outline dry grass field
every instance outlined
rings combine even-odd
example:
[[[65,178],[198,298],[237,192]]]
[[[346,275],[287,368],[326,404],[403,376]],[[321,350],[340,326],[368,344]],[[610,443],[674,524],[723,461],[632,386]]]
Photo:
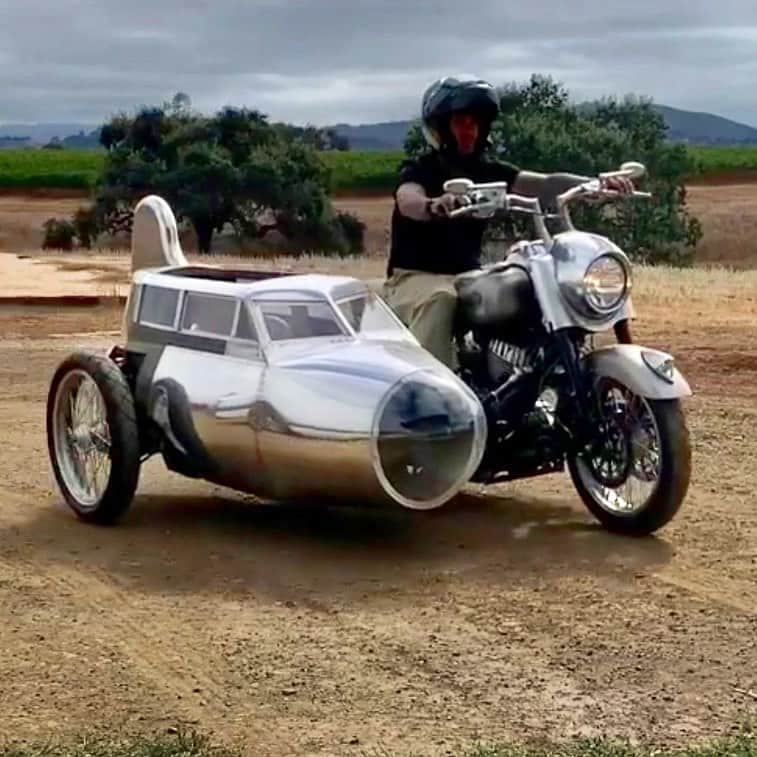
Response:
[[[66,737],[88,729],[101,732],[163,730],[187,724],[243,745],[251,756],[284,755],[455,754],[474,741],[603,734],[673,746],[717,737],[741,719],[757,716],[757,337],[757,270],[736,272],[704,268],[685,271],[639,268],[636,273],[637,340],[672,351],[696,393],[686,404],[694,450],[693,486],[677,520],[653,538],[631,541],[598,530],[563,475],[503,486],[485,494],[471,487],[452,505],[431,514],[266,507],[229,491],[179,478],[155,459],[146,464],[133,508],[121,524],[111,529],[84,526],[63,507],[49,470],[44,429],[46,391],[52,370],[74,348],[107,349],[121,321],[118,304],[71,307],[0,301],[0,422],[5,430],[0,482],[0,740]],[[123,255],[37,255],[27,260],[0,254],[0,271],[7,294],[114,293],[125,279],[129,260]],[[747,269],[757,257],[750,235],[757,206],[749,187],[698,188],[691,192],[705,219],[704,259]],[[28,221],[74,208],[77,199],[19,200],[0,198],[0,248],[16,252],[35,246]],[[311,258],[260,263],[381,276],[385,261],[376,255],[359,263]],[[389,207],[380,200],[341,200],[370,220],[378,250]]]
[[[703,224],[704,236],[697,254],[698,262],[705,264],[718,264],[736,268],[757,267],[757,182],[738,184],[698,184],[688,188],[688,203],[692,212]],[[41,191],[34,194],[21,195],[0,191],[0,250],[16,251],[40,248],[42,239],[42,225],[49,216],[68,217],[87,200],[75,191]],[[389,197],[366,196],[362,197],[339,197],[334,204],[341,209],[353,212],[360,216],[367,225],[366,246],[370,254],[385,254],[392,203]],[[191,248],[193,240],[187,238],[187,244]]]

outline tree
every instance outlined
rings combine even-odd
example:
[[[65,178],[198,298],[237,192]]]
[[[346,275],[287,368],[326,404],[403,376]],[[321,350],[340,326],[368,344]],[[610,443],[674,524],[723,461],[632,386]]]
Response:
[[[600,206],[577,204],[570,210],[577,227],[609,236],[636,261],[651,263],[689,264],[701,235],[699,220],[690,215],[686,206],[685,176],[694,169],[694,161],[684,145],[668,143],[665,121],[648,100],[629,96],[620,101],[610,98],[582,106],[572,106],[567,89],[549,77],[534,74],[526,84],[510,83],[499,88],[501,113],[491,130],[491,152],[494,157],[510,161],[525,169],[546,172],[567,171],[591,176],[618,167],[625,161],[637,160],[645,164],[648,170],[647,187],[654,195],[652,200],[631,199]],[[510,240],[532,234],[532,224],[521,217],[514,216],[503,225],[492,230]],[[404,149],[411,155],[419,153],[425,145],[416,124],[408,134]]]
[[[100,142],[109,152],[98,184],[92,216],[99,228],[112,232],[130,228],[131,210],[139,199],[149,193],[161,194],[172,207],[179,222],[186,219],[195,230],[200,251],[211,252],[213,235],[229,226],[241,236],[260,239],[273,230],[317,248],[342,254],[362,251],[362,235],[356,234],[354,220],[334,211],[329,200],[330,174],[311,145],[313,134],[270,125],[265,115],[254,109],[225,107],[209,118],[192,111],[188,96],[179,93],[161,107],[142,107],[132,118],[119,113],[100,129]]]
[[[183,92],[177,92],[172,99],[170,103],[163,109],[178,113],[191,112],[192,105],[190,96]]]
[[[424,152],[427,148],[425,139],[422,133],[420,121],[417,120],[410,123],[404,144],[404,151],[409,156],[417,156]]]
[[[332,150],[343,151],[350,151],[350,144],[348,138],[342,135],[334,128],[320,128],[310,125],[302,127],[284,123],[278,123],[273,126],[280,133],[293,141],[299,141],[318,151],[328,151]]]

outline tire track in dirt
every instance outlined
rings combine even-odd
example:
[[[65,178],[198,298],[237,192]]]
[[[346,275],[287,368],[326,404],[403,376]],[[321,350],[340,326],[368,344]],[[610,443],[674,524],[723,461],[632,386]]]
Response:
[[[718,577],[708,575],[700,569],[675,569],[671,568],[667,571],[653,574],[654,579],[669,585],[689,592],[697,597],[750,616],[757,617],[757,587],[753,584],[731,578]]]
[[[189,706],[198,719],[209,712],[223,713],[224,690],[221,681],[211,674],[207,650],[202,653],[190,643],[195,634],[180,631],[178,627],[171,627],[163,614],[159,616],[149,608],[138,606],[128,594],[106,577],[99,568],[88,566],[86,573],[69,566],[59,564],[52,570],[45,568],[46,580],[96,611],[107,606],[109,615],[109,640],[118,646],[146,679],[167,692],[181,695],[184,708],[191,694],[201,691],[207,698],[207,707]],[[34,562],[33,568],[39,571],[40,563]],[[167,649],[173,649],[173,654],[167,653]],[[180,645],[174,644],[179,639]]]
[[[35,576],[39,586],[47,591],[51,590],[76,610],[80,608],[89,620],[106,613],[103,631],[94,634],[120,653],[127,664],[133,667],[138,677],[154,688],[165,708],[165,716],[177,718],[186,725],[202,724],[204,730],[233,725],[233,703],[222,673],[224,660],[208,643],[208,631],[186,622],[188,612],[175,608],[173,598],[164,596],[158,601],[136,593],[133,588],[123,586],[102,568],[89,563],[81,566],[67,563],[71,558],[65,556],[58,562],[53,552],[45,554],[38,545],[20,544],[6,540],[0,553],[0,565],[9,576],[21,574]],[[28,508],[30,497],[0,489],[0,501],[7,513],[17,508]],[[246,719],[245,730],[256,738],[265,736],[270,742],[270,733],[265,734]]]

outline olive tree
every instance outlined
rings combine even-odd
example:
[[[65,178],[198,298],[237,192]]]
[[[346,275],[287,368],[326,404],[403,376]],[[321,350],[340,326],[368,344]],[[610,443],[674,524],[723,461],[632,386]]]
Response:
[[[343,254],[363,251],[363,226],[348,214],[336,213],[329,199],[330,173],[310,143],[312,135],[273,126],[261,112],[251,109],[226,107],[209,117],[193,112],[186,96],[176,96],[172,102],[159,107],[143,107],[132,117],[118,113],[101,129],[100,142],[108,152],[91,213],[96,226],[111,233],[130,228],[132,207],[146,194],[156,193],[167,199],[179,221],[186,219],[195,230],[200,252],[211,252],[213,235],[229,226],[242,236],[260,239],[273,230],[315,249]]]

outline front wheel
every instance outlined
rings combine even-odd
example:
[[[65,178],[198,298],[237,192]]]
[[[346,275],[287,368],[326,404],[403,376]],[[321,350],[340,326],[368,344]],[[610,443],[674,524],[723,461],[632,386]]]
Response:
[[[47,405],[47,423],[48,449],[55,478],[67,503],[80,519],[100,524],[114,523],[130,506],[138,481],[141,464],[139,436],[133,397],[126,379],[114,361],[107,357],[76,352],[63,361],[54,374],[49,391]]]
[[[570,457],[568,466],[573,483],[587,508],[608,530],[626,535],[643,536],[654,532],[669,523],[679,510],[688,490],[691,470],[691,450],[689,433],[679,400],[654,400],[638,396],[619,383],[604,379],[599,394],[602,421],[598,439],[580,454]]]

